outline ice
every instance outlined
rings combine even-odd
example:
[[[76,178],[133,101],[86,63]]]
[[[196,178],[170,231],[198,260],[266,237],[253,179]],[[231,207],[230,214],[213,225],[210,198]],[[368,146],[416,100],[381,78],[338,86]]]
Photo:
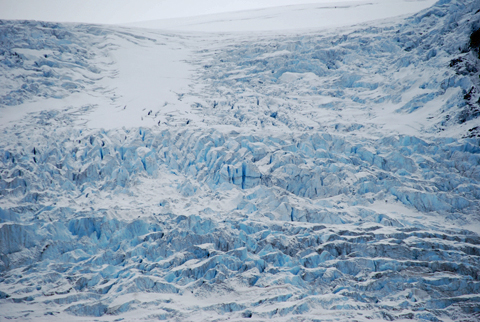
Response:
[[[319,316],[340,320],[402,319],[447,320],[477,318],[479,302],[480,140],[471,129],[478,125],[478,92],[469,89],[478,87],[478,54],[468,46],[470,30],[478,27],[477,1],[443,1],[413,16],[336,29],[250,35],[185,33],[72,24],[57,24],[29,21],[2,21],[2,48],[0,182],[0,319],[62,320],[100,318],[107,320],[126,319],[215,320],[230,319],[315,320]],[[161,57],[174,62],[171,69],[162,70],[166,80],[156,84]],[[136,66],[146,80],[133,77]]]

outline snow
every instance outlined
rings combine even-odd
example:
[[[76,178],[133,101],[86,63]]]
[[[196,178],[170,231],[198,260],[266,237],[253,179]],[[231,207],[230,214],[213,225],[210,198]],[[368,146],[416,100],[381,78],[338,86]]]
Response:
[[[194,16],[144,20],[137,22],[131,22],[126,25],[137,27],[185,31],[222,32],[246,32],[271,31],[305,29],[318,29],[345,26],[367,22],[373,20],[384,19],[413,13],[429,7],[434,4],[434,0],[415,1],[389,0],[376,1],[360,0],[349,1],[307,1],[299,3],[291,2],[286,5],[279,3],[274,7],[269,7],[205,14],[199,14]]]
[[[478,54],[467,45],[472,31],[479,28],[478,1],[443,1],[412,15],[326,29],[310,24],[309,29],[250,33],[222,32],[175,31],[132,27],[16,21],[1,21],[0,144],[0,319],[47,321],[73,320],[132,321],[139,320],[213,321],[250,319],[254,321],[383,320],[443,320],[478,319],[480,298],[480,141],[474,129],[479,126],[477,89],[479,76]],[[286,12],[285,6],[268,12]]]
[[[364,0],[339,1],[335,0],[210,0],[197,1],[191,0],[138,0],[133,3],[127,0],[104,0],[100,2],[93,0],[44,0],[40,2],[33,0],[23,0],[19,2],[15,0],[3,0],[0,4],[0,19],[5,20],[21,19],[57,22],[66,22],[112,24],[117,24],[179,18],[194,17],[238,12],[243,11],[254,11],[268,9],[276,10],[280,7],[310,4],[326,7],[344,6],[355,5],[355,3],[365,3]],[[412,13],[428,7],[434,3],[429,0],[410,1],[400,0],[387,0],[389,5],[400,11],[395,12],[381,4],[384,0],[375,2],[370,1],[370,5],[379,4],[385,8],[382,10],[392,12],[396,15],[403,13]],[[205,23],[210,20],[202,18]]]

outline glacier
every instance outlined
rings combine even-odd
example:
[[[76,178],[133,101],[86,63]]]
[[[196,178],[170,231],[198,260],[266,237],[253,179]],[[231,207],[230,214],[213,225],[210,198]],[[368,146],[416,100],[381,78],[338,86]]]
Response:
[[[241,33],[202,33],[82,24],[66,24],[29,21],[0,21],[0,31],[0,258],[0,320],[195,321],[251,320],[300,321],[369,321],[373,320],[480,321],[480,206],[479,53],[471,34],[480,28],[480,1],[443,0],[413,15],[324,30]],[[173,68],[157,71],[152,59],[163,65],[171,58]],[[126,64],[145,73],[126,72]]]

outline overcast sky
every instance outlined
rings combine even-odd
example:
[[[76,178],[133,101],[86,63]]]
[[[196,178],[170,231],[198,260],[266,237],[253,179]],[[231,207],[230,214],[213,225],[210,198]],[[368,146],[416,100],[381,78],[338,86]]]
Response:
[[[0,19],[19,19],[64,22],[75,22],[98,23],[115,24],[151,20],[193,16],[270,7],[310,3],[341,3],[346,1],[330,0],[138,0],[134,1],[130,0],[0,0]],[[359,0],[347,0],[350,2]]]

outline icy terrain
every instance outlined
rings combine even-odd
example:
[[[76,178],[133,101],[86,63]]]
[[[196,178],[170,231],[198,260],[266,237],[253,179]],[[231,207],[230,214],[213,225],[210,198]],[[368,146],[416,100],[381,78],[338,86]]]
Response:
[[[192,9],[203,13],[206,9],[192,5],[185,15],[168,19],[156,19],[125,23],[129,26],[169,30],[200,31],[208,32],[269,31],[283,31],[295,29],[320,29],[343,26],[349,26],[369,21],[382,19],[415,13],[434,4],[436,0],[371,0],[291,0],[275,1],[275,8],[265,6],[268,1],[262,2],[258,0],[254,2],[259,8],[252,8],[253,4],[248,5],[242,10],[219,13],[211,12],[194,15],[188,14]],[[291,3],[287,5],[282,3],[286,1]],[[215,2],[219,0],[209,0]],[[206,2],[202,1],[202,5]]]
[[[0,320],[52,321],[139,321],[148,320],[195,321],[370,321],[375,320],[480,321],[480,164],[479,57],[480,35],[470,37],[480,26],[480,1],[441,1],[415,15],[332,29],[252,33],[206,33],[152,30],[107,26],[14,21],[0,21]]]

